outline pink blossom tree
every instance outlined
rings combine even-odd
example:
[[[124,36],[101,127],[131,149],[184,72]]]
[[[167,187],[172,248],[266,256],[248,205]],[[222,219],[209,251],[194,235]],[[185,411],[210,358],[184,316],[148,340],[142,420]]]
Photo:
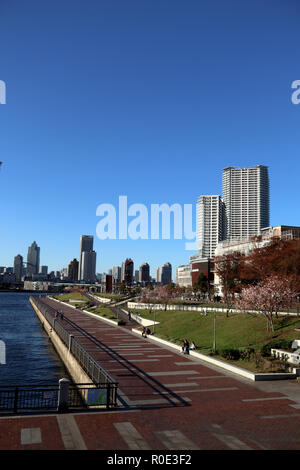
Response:
[[[266,317],[267,321],[267,330],[273,332],[274,330],[273,318],[274,314],[278,319],[278,314],[279,310],[290,306],[292,302],[298,294],[292,284],[291,278],[287,277],[279,277],[275,275],[271,275],[259,283],[260,284],[250,286],[242,289],[238,300],[236,303],[236,307],[241,310],[244,311],[254,310]]]
[[[178,296],[178,290],[172,287],[164,285],[158,285],[152,289],[146,288],[142,290],[141,297],[141,302],[147,303],[151,305],[151,311],[153,307],[151,304],[160,303],[165,305],[165,311],[167,308],[167,306],[170,301]]]

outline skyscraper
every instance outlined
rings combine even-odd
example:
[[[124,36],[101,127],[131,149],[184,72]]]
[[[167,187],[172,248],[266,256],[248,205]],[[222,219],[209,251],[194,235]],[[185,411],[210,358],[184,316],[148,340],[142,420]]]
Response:
[[[144,282],[146,283],[150,281],[150,268],[149,264],[145,262],[140,266],[139,273],[139,282]]]
[[[96,253],[93,249],[93,236],[85,235],[80,236],[80,252],[79,257],[78,280],[83,281],[87,283],[94,283],[96,278]]]
[[[168,262],[161,267],[161,282],[164,286],[165,285],[172,283],[172,265]]]
[[[27,267],[26,274],[27,276],[31,276],[38,273],[39,272],[40,258],[40,247],[38,247],[37,243],[34,241],[30,247],[28,248],[27,261]]]
[[[23,274],[23,258],[20,254],[14,257],[14,266],[13,273],[14,273],[16,277],[16,281],[20,282]]]
[[[225,237],[225,211],[221,196],[217,195],[205,195],[199,197],[197,204],[197,236],[198,254],[200,258],[210,258],[214,256],[214,252],[219,241],[223,240]]]
[[[238,239],[247,238],[259,234],[262,228],[269,226],[269,185],[268,166],[258,165],[254,167],[246,168],[226,167],[223,171],[223,200],[225,205],[226,223],[226,239]]]
[[[134,265],[133,260],[129,258],[129,259],[127,258],[124,263],[124,281],[126,285],[131,285],[133,282],[133,277]]]
[[[75,258],[69,263],[68,267],[67,276],[74,282],[78,280],[78,266],[79,264],[76,258]]]
[[[121,267],[117,266],[113,266],[112,270],[113,282],[117,283],[121,281]]]

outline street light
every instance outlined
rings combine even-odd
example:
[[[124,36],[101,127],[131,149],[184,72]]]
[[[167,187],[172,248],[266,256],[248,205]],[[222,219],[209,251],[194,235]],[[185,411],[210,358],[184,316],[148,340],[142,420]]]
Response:
[[[213,348],[213,352],[216,353],[216,311],[214,311],[214,333]]]

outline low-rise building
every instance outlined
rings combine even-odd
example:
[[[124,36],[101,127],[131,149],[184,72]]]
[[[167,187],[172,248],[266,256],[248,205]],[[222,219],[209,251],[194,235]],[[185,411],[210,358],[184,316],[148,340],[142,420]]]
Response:
[[[180,287],[191,287],[192,285],[192,268],[191,264],[186,264],[188,265],[182,265],[176,268],[176,284]]]

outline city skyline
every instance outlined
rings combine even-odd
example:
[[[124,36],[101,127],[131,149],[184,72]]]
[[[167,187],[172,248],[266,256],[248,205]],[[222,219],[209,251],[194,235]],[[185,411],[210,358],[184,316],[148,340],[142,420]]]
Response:
[[[2,247],[1,265],[11,266],[18,252],[26,259],[27,248],[35,239],[42,248],[41,261],[50,271],[67,267],[71,260],[78,257],[78,239],[82,233],[94,235],[94,249],[99,255],[95,272],[106,272],[129,256],[138,267],[147,260],[154,278],[156,267],[168,261],[175,267],[186,263],[192,252],[185,250],[185,240],[99,240],[96,233],[98,205],[106,203],[116,205],[119,195],[128,195],[128,204],[193,204],[195,221],[197,199],[203,194],[221,194],[221,171],[228,166],[248,167],[262,164],[268,166],[270,173],[270,225],[300,225],[297,215],[299,161],[298,157],[300,108],[292,99],[292,84],[300,77],[300,71],[291,46],[299,41],[298,6],[275,1],[241,3],[235,0],[228,5],[221,1],[206,3],[192,0],[188,8],[180,1],[152,3],[131,0],[126,6],[120,0],[109,4],[89,1],[89,9],[77,2],[73,3],[71,18],[69,9],[56,0],[42,5],[35,0],[30,0],[14,9],[2,4],[0,20],[0,42],[6,45],[1,54],[1,79],[6,85],[6,103],[0,105],[1,153],[0,185],[3,196],[0,203],[3,226],[0,237]]]
[[[253,211],[250,219],[253,225],[253,219],[255,215],[255,229],[250,233],[249,228],[237,238],[246,238],[259,233],[260,229],[269,227],[270,225],[261,225],[260,221],[269,222],[270,205],[268,167],[261,165],[257,165],[246,168],[234,167],[223,167],[223,174],[222,195],[199,195],[195,205],[195,222],[196,250],[189,255],[205,258],[213,257],[218,242],[231,238],[231,231],[226,232],[226,226],[228,222],[225,209],[232,197],[230,192],[236,193],[237,189],[242,196],[239,203],[242,209],[239,218],[245,209]],[[98,269],[96,265],[97,253],[93,249],[94,235],[80,235],[80,248],[78,266],[78,281],[83,281],[85,276],[91,281],[97,278],[96,274],[108,273],[113,270],[114,264],[108,264],[105,269]],[[35,241],[28,247],[27,264],[32,247],[38,248],[38,264],[34,270],[39,273],[40,253],[40,248]],[[158,272],[161,268],[161,263],[157,266],[150,265],[150,276],[154,279],[158,280]],[[257,216],[257,211],[249,208],[254,202],[259,204],[263,217]],[[89,275],[81,273],[82,256],[86,257],[84,264],[89,267],[84,268]],[[72,258],[66,265],[58,269],[53,267],[52,272],[67,270]],[[232,207],[235,208],[239,200],[235,194]],[[140,266],[149,263],[145,260],[137,264],[133,259],[134,265]],[[176,282],[176,273],[172,272],[172,282]],[[228,191],[228,178],[233,180],[230,184],[230,191]],[[185,266],[184,260],[175,267]],[[123,259],[118,264],[122,272]],[[243,222],[243,231],[249,222]],[[188,252],[181,251],[182,258]],[[166,260],[165,264],[173,265]]]

